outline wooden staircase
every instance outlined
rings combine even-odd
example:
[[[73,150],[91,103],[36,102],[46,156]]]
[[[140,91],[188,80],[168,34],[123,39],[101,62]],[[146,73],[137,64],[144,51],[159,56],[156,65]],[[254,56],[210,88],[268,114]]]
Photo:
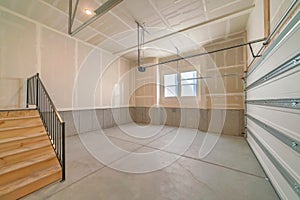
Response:
[[[62,175],[62,171],[61,167],[37,110],[16,110],[12,111],[0,111],[0,199],[18,199],[51,183],[61,180]]]

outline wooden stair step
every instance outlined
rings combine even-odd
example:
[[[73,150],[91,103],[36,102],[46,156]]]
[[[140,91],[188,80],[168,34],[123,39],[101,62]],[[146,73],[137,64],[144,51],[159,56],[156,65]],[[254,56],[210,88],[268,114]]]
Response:
[[[4,111],[0,111],[0,118],[9,118],[23,116],[30,116],[39,115],[39,114],[38,110],[34,109],[24,109],[20,110],[14,110]]]
[[[40,142],[40,141],[49,140],[47,133],[37,133],[33,134],[28,134],[28,136],[23,136],[11,138],[4,139],[0,140],[0,153],[5,151],[9,151],[13,149],[24,148],[28,147],[33,144]]]
[[[34,118],[38,118],[41,116],[39,115],[33,115],[31,116],[21,116],[13,117],[1,118],[0,116],[0,121],[9,121],[21,119],[27,119]]]
[[[38,110],[27,109],[23,110],[18,110],[0,111],[0,199],[17,199],[22,197],[45,186],[61,179],[62,175],[62,169],[56,155],[43,123],[40,117]]]
[[[22,140],[35,138],[41,136],[46,136],[47,133],[45,132],[38,133],[40,132],[36,133],[34,133],[28,134],[24,136],[25,135],[19,135],[7,138],[4,138],[0,140],[0,145],[5,144],[3,143],[8,143]]]
[[[39,124],[33,124],[24,126],[20,126],[5,128],[0,128],[0,133],[1,133],[9,131],[16,131],[22,129],[30,128],[34,127],[43,126],[43,124],[41,123],[37,123]]]
[[[55,153],[52,151],[47,151],[41,155],[34,158],[25,160],[21,162],[16,163],[2,167],[0,173],[0,178],[1,180],[0,185],[6,184],[10,182],[24,177],[29,175],[34,171],[38,171],[54,165],[59,164],[56,157]]]
[[[59,180],[61,179],[61,174],[62,174],[60,165],[56,165],[50,167],[43,170],[40,170],[31,174],[30,176],[22,178],[4,185],[0,187],[0,199],[17,199],[23,196],[41,188],[49,184]]]
[[[40,148],[45,147],[43,146],[51,145],[49,139],[48,141],[45,137],[45,139],[36,143],[34,143],[28,146],[21,147],[17,149],[15,149],[5,152],[0,153],[0,158],[6,157],[7,156],[14,155],[25,152]]]
[[[43,153],[43,152],[48,150],[51,149],[53,150],[49,140],[45,140],[33,145],[31,145],[28,147],[23,148],[15,149],[5,152],[1,152],[0,155],[0,167],[14,163],[18,162],[38,156]]]
[[[0,130],[0,140],[3,139],[11,137],[24,136],[31,133],[41,133],[46,131],[43,125],[41,124],[37,125],[33,125],[22,127],[12,128],[4,129]]]
[[[34,158],[29,159],[19,162],[9,165],[7,165],[1,168],[0,175],[0,176],[4,174],[21,168],[26,167],[39,162],[50,159],[56,157],[55,153],[54,152],[49,150],[50,151],[46,151],[42,154]]]
[[[35,125],[39,125],[42,124],[40,117],[33,117],[29,118],[24,118],[26,119],[20,118],[12,120],[0,120],[0,129],[4,129],[18,127],[23,127]]]

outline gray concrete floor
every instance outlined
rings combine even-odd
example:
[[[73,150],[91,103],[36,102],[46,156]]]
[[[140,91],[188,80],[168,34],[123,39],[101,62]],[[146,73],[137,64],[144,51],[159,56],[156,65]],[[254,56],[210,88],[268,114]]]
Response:
[[[97,138],[100,133],[96,131],[72,136],[66,138],[67,178],[65,182],[52,184],[23,198],[24,199],[87,199],[124,200],[143,199],[147,200],[160,199],[203,199],[207,200],[214,199],[228,199],[232,200],[251,199],[273,200],[278,198],[275,192],[246,142],[245,138],[221,135],[213,149],[205,158],[199,158],[199,150],[204,140],[206,134],[193,129],[156,126],[138,126],[134,124],[128,124],[103,130],[113,144],[129,152],[126,153],[118,153],[109,149]],[[117,167],[121,168],[126,165],[139,166],[147,166],[154,163],[140,162],[134,158],[130,159],[132,155],[150,152],[159,151],[156,162],[163,163],[174,157],[178,158],[175,162],[159,170],[146,173],[127,173],[112,169]],[[84,144],[93,143],[105,161],[105,165],[99,161],[86,149]],[[218,137],[214,134],[209,134],[208,137]],[[133,138],[128,134],[134,134]],[[108,167],[108,163],[114,168]],[[186,150],[185,144],[189,146]],[[126,158],[129,162],[125,163]]]

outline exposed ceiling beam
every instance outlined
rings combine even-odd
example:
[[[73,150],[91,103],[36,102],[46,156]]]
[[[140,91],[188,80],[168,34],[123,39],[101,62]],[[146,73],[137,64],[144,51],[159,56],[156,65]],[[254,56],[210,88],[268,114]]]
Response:
[[[220,22],[225,21],[229,19],[247,14],[251,12],[254,7],[254,5],[253,5],[246,8],[233,12],[227,14],[202,22],[196,24],[171,33],[161,36],[145,42],[144,44],[148,44],[153,42],[159,40],[172,36],[176,34],[184,32],[198,27],[214,24]],[[120,51],[114,52],[112,53],[114,54],[118,54],[126,52],[133,49],[137,48],[137,45],[131,47]]]

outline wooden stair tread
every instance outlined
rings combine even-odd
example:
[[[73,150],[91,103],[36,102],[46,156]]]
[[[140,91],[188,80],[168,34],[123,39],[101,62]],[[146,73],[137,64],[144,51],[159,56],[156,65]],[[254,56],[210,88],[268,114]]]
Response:
[[[27,160],[21,161],[23,162],[19,162],[9,165],[7,165],[1,168],[0,175],[0,176],[7,173],[20,169],[26,167],[39,163],[45,161],[52,159],[56,157],[55,153],[52,151],[47,151],[43,154],[38,156]]]
[[[1,132],[12,131],[20,129],[23,129],[37,127],[43,126],[42,121],[40,124],[36,124],[23,126],[19,126],[6,128],[0,128],[0,134]]]
[[[48,178],[52,176],[54,176],[53,178],[48,181],[47,180],[47,184],[37,184],[31,192],[35,190],[45,186],[48,184],[52,183],[52,182],[60,180],[61,173],[61,169],[60,165],[55,165],[48,168],[32,173],[30,176],[19,179],[11,182],[2,186],[0,186],[0,199],[8,196],[9,198],[9,194],[15,191],[31,185],[34,184],[40,180]],[[21,194],[18,198],[19,198],[25,194]]]
[[[0,118],[8,118],[22,116],[28,116],[39,115],[38,110],[34,109],[24,109],[18,110],[18,109],[16,110],[11,110],[1,111],[0,109]]]
[[[29,118],[22,118],[11,120],[0,120],[0,129],[12,128],[19,127],[27,126],[31,125],[37,125],[42,124],[40,117],[33,117]]]
[[[46,133],[39,135],[35,137],[31,137],[25,138],[21,140],[14,140],[10,141],[9,142],[10,138],[7,138],[3,140],[0,140],[1,141],[8,141],[4,143],[0,143],[0,155],[2,152],[6,152],[15,149],[24,148],[22,149],[27,148],[33,145],[41,142],[45,142],[45,140],[49,140],[49,138],[47,134]]]
[[[59,161],[53,148],[53,146],[42,121],[38,110],[18,110],[0,111],[0,199],[18,199],[47,185],[56,181],[61,180],[62,176],[62,169]]]
[[[17,141],[23,140],[26,139],[34,138],[42,136],[46,136],[47,133],[45,132],[41,132],[43,133],[33,133],[22,136],[21,134],[21,136],[17,136],[8,138],[5,138],[0,140],[0,145],[6,143]]]
[[[49,140],[46,139],[38,143],[30,145],[31,146],[25,147],[21,147],[17,149],[9,150],[11,151],[1,152],[0,155],[0,159],[5,157],[14,155],[22,153],[31,151],[37,149],[49,146],[50,148],[51,146],[51,144]]]
[[[39,133],[46,132],[45,128],[42,124],[40,125],[35,125],[26,127],[14,128],[16,129],[3,130],[1,131],[0,129],[0,140],[3,139],[10,137],[24,136],[28,134],[35,133]]]
[[[35,115],[31,116],[19,116],[15,117],[3,118],[0,117],[0,121],[10,121],[14,120],[27,119],[36,118],[40,118],[40,115]]]

